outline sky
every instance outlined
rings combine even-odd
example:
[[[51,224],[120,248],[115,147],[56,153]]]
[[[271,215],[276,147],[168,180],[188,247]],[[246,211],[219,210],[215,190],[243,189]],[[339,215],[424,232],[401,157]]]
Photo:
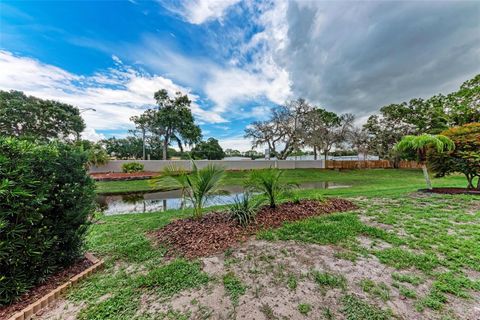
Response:
[[[456,90],[462,82],[480,73],[480,1],[252,1],[225,0],[93,1],[2,1],[0,5],[0,90],[20,90],[30,95],[62,101],[86,110],[81,113],[87,125],[83,138],[95,140],[113,136],[124,137],[133,126],[129,118],[154,106],[153,92],[163,88],[173,94],[178,91],[189,95],[196,122],[201,126],[204,138],[216,137],[223,147],[245,151],[251,148],[250,142],[243,138],[244,129],[254,120],[267,120],[271,107],[301,96],[319,107],[340,113],[355,113],[358,125],[384,105]]]

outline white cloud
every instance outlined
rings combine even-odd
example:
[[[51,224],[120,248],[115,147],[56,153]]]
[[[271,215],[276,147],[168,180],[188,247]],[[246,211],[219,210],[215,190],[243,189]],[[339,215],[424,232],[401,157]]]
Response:
[[[96,142],[98,141],[106,138],[105,135],[97,133],[94,128],[87,127],[82,133],[82,135],[81,135],[83,139],[92,141]]]
[[[23,91],[27,94],[47,99],[53,99],[74,105],[83,108],[94,108],[97,112],[89,111],[82,113],[90,131],[86,134],[91,135],[94,130],[125,130],[133,128],[129,117],[139,114],[148,107],[154,105],[153,93],[157,90],[164,87],[171,95],[178,91],[187,94],[192,101],[192,111],[199,120],[208,123],[217,123],[226,121],[217,114],[201,108],[198,104],[199,97],[186,88],[175,84],[172,80],[156,75],[147,74],[123,65],[119,59],[115,59],[116,67],[95,74],[91,76],[80,76],[30,58],[18,56],[6,51],[0,51],[0,89],[7,90],[18,90]]]
[[[186,0],[174,5],[166,1],[160,1],[163,6],[174,13],[179,15],[188,22],[194,24],[201,24],[213,20],[221,19],[225,15],[229,8],[241,1],[239,0]]]
[[[247,151],[252,149],[251,146],[252,145],[250,140],[248,139],[243,138],[243,136],[233,136],[235,137],[231,137],[219,140],[219,144],[220,144],[223,150],[229,149],[238,150],[242,152]],[[257,147],[257,151],[261,151]]]

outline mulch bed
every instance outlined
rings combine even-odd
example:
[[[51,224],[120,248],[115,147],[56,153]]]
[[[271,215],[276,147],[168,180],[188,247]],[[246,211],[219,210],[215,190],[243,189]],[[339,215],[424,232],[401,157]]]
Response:
[[[150,179],[155,176],[156,176],[160,173],[156,172],[153,172],[145,171],[144,172],[120,173],[111,172],[105,173],[91,173],[90,175],[94,180],[99,181],[109,181],[132,180],[143,180]]]
[[[332,198],[324,202],[309,200],[302,201],[298,204],[290,203],[281,204],[274,209],[267,207],[262,208],[257,214],[255,222],[246,227],[242,227],[234,221],[224,212],[217,212],[205,215],[200,219],[189,218],[176,220],[162,228],[149,234],[155,241],[168,247],[167,256],[171,257],[178,254],[188,258],[193,258],[210,255],[215,253],[222,252],[238,243],[246,240],[258,231],[264,229],[279,227],[285,222],[299,220],[319,215],[356,209],[358,207],[348,200]]]
[[[41,298],[59,286],[67,282],[69,279],[85,270],[94,264],[91,261],[83,257],[82,259],[70,266],[50,276],[42,283],[33,288],[18,298],[16,302],[6,306],[0,306],[0,319],[5,319],[28,306],[30,304]]]
[[[418,190],[427,193],[449,194],[463,194],[476,195],[480,195],[480,190],[475,190],[464,188],[447,187],[443,188],[423,189]]]

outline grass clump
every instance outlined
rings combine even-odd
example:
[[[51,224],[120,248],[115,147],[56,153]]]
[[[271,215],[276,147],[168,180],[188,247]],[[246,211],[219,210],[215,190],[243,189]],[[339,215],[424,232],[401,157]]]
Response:
[[[399,248],[391,248],[375,252],[375,255],[379,258],[380,262],[398,269],[404,269],[412,267],[415,267],[420,270],[425,271],[431,271],[439,265],[439,262],[436,256],[432,254],[416,254],[406,250]]]
[[[298,310],[302,315],[307,316],[310,312],[312,310],[312,306],[310,304],[306,303],[300,303],[298,306]]]
[[[287,286],[290,290],[295,291],[298,285],[297,279],[294,274],[290,274],[287,279]]]
[[[399,290],[400,295],[407,298],[416,299],[417,295],[415,291],[402,285],[396,284],[396,286]]]
[[[433,310],[438,310],[442,309],[447,300],[446,296],[439,291],[434,289],[432,290],[431,290],[429,294],[424,297],[417,303],[416,307],[418,311],[422,311],[427,307]]]
[[[312,274],[316,283],[322,288],[327,288],[325,287],[334,288],[339,288],[343,289],[346,288],[346,284],[347,284],[346,278],[342,275],[325,272],[313,271]]]
[[[393,274],[392,272],[392,279],[393,279],[399,282],[409,283],[415,286],[416,286],[424,282],[422,278],[413,274],[409,274],[401,273],[394,272]]]
[[[242,282],[241,280],[237,278],[233,272],[230,272],[223,276],[223,283],[225,290],[229,296],[234,306],[238,305],[239,300],[240,296],[244,295],[246,291],[246,287]]]
[[[480,291],[480,281],[473,281],[463,275],[458,275],[452,272],[447,272],[439,275],[437,277],[433,284],[433,287],[440,292],[445,293],[449,293],[459,297],[466,298],[471,297],[466,290],[473,290]]]
[[[144,287],[155,289],[157,293],[163,296],[170,296],[189,288],[194,288],[207,283],[209,279],[208,275],[202,271],[199,263],[191,262],[181,259],[177,259],[166,265],[157,268],[150,271],[147,275],[140,278],[140,285]]]
[[[346,295],[342,300],[343,308],[342,310],[345,315],[347,320],[358,320],[362,319],[369,320],[388,320],[393,318],[392,312],[383,310],[375,306],[373,306],[353,295]]]
[[[264,231],[259,233],[258,237],[267,240],[295,240],[309,243],[326,244],[336,244],[343,241],[353,240],[364,230],[365,226],[359,219],[357,215],[352,213],[339,213],[325,216],[315,217],[295,222],[286,223],[281,227],[277,229]]]
[[[379,298],[384,301],[388,301],[390,297],[390,290],[386,284],[384,283],[376,283],[370,279],[363,279],[360,281],[360,285],[363,291],[371,295]]]
[[[86,308],[81,310],[78,316],[78,320],[84,320],[123,319],[132,318],[138,309],[140,296],[138,291],[128,287],[126,290],[120,290],[110,297],[105,300],[95,304],[89,304]]]

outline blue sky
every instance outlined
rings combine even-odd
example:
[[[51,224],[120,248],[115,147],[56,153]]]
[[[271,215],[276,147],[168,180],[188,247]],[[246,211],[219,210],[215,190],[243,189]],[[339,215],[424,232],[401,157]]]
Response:
[[[223,146],[247,150],[251,145],[242,137],[244,128],[252,121],[265,119],[271,106],[299,96],[330,110],[356,113],[359,124],[382,105],[454,90],[462,82],[480,71],[480,4],[476,2],[315,2],[277,1],[267,2],[230,0],[141,1],[1,1],[0,10],[0,90],[17,89],[36,96],[60,100],[83,108],[94,107],[97,111],[82,112],[87,124],[85,138],[96,139],[113,135],[123,136],[132,126],[128,118],[153,105],[153,92],[164,87],[172,93],[179,90],[190,95],[194,114],[206,138],[213,136],[220,140]]]

